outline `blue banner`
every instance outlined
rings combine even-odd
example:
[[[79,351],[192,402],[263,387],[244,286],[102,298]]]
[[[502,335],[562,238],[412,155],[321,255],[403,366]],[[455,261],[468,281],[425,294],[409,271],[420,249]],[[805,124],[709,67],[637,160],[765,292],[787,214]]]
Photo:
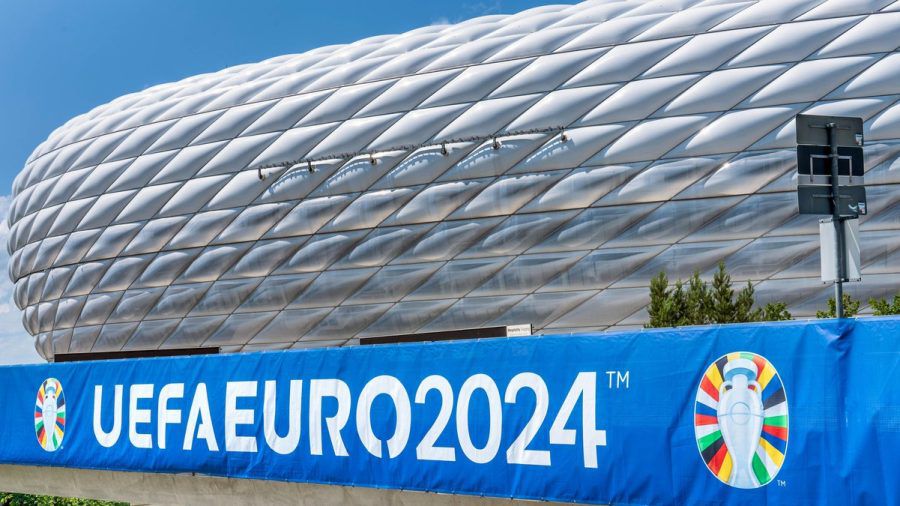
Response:
[[[900,504],[900,318],[867,318],[858,320],[768,323],[600,334],[588,334],[280,352],[0,367],[0,463],[168,473],[192,472],[212,475],[591,503],[666,504]]]

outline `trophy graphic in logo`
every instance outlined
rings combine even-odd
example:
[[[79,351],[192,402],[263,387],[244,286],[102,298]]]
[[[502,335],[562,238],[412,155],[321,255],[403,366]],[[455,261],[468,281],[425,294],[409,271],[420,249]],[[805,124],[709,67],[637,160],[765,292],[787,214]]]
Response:
[[[736,488],[749,489],[761,487],[772,481],[782,466],[786,450],[788,433],[788,409],[783,385],[775,367],[763,357],[750,352],[735,352],[719,358],[706,370],[698,389],[695,405],[695,433],[699,451],[708,468],[720,481]]]
[[[40,446],[48,452],[56,451],[62,443],[65,428],[66,410],[65,399],[61,383],[56,378],[49,378],[42,383],[37,394],[34,415],[35,432]]]

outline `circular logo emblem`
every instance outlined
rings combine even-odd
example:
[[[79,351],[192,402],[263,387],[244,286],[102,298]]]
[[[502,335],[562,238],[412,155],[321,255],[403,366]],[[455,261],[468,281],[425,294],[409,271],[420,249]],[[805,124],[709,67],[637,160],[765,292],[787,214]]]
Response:
[[[61,383],[56,378],[48,378],[41,385],[37,393],[34,414],[34,426],[38,442],[43,449],[49,452],[56,451],[62,443],[64,436],[66,416],[66,406],[64,393]]]
[[[748,352],[734,352],[721,357],[708,367],[697,390],[694,421],[696,439],[699,451],[708,469],[722,482],[736,488],[751,489],[763,486],[772,481],[783,465],[788,439],[788,408],[783,384],[773,365],[762,356]]]

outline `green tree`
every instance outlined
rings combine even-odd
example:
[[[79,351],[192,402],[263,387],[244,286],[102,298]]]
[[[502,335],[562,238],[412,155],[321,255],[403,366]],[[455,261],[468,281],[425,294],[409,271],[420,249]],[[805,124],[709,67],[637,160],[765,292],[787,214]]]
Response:
[[[714,275],[712,283],[712,296],[713,300],[712,315],[712,321],[719,323],[731,323],[735,310],[735,304],[733,300],[734,292],[732,288],[732,283],[730,275],[726,272],[724,262],[719,262],[717,271]]]
[[[717,270],[710,285],[701,280],[699,272],[695,272],[686,285],[680,280],[670,287],[666,273],[662,271],[650,281],[650,303],[648,307],[649,321],[646,328],[670,327],[716,323],[726,323],[786,320],[793,318],[783,302],[768,303],[761,308],[754,308],[754,288],[750,282],[735,295],[730,275],[726,271],[724,262],[720,262]]]
[[[892,302],[889,302],[884,299],[877,299],[873,298],[869,299],[869,303],[873,310],[875,316],[879,316],[896,315],[900,314],[900,292],[893,297]]]
[[[853,298],[850,294],[844,293],[842,297],[844,309],[844,317],[853,317],[858,313],[860,305],[860,301]],[[828,299],[828,310],[820,310],[816,312],[816,318],[836,318],[836,300],[833,296]]]

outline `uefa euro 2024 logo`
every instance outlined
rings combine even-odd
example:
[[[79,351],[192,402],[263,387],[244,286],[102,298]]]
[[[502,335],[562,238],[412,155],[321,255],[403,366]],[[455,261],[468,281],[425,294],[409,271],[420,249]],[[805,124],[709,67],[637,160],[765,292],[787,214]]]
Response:
[[[34,416],[34,426],[38,442],[43,449],[49,452],[55,452],[61,445],[65,434],[66,410],[65,397],[61,383],[56,378],[48,378],[41,384],[36,397]]]
[[[695,405],[695,434],[699,451],[709,470],[722,482],[733,487],[744,489],[758,488],[772,481],[783,465],[788,440],[788,408],[783,384],[773,365],[762,356],[748,352],[734,352],[719,358],[706,371],[698,388]]]

